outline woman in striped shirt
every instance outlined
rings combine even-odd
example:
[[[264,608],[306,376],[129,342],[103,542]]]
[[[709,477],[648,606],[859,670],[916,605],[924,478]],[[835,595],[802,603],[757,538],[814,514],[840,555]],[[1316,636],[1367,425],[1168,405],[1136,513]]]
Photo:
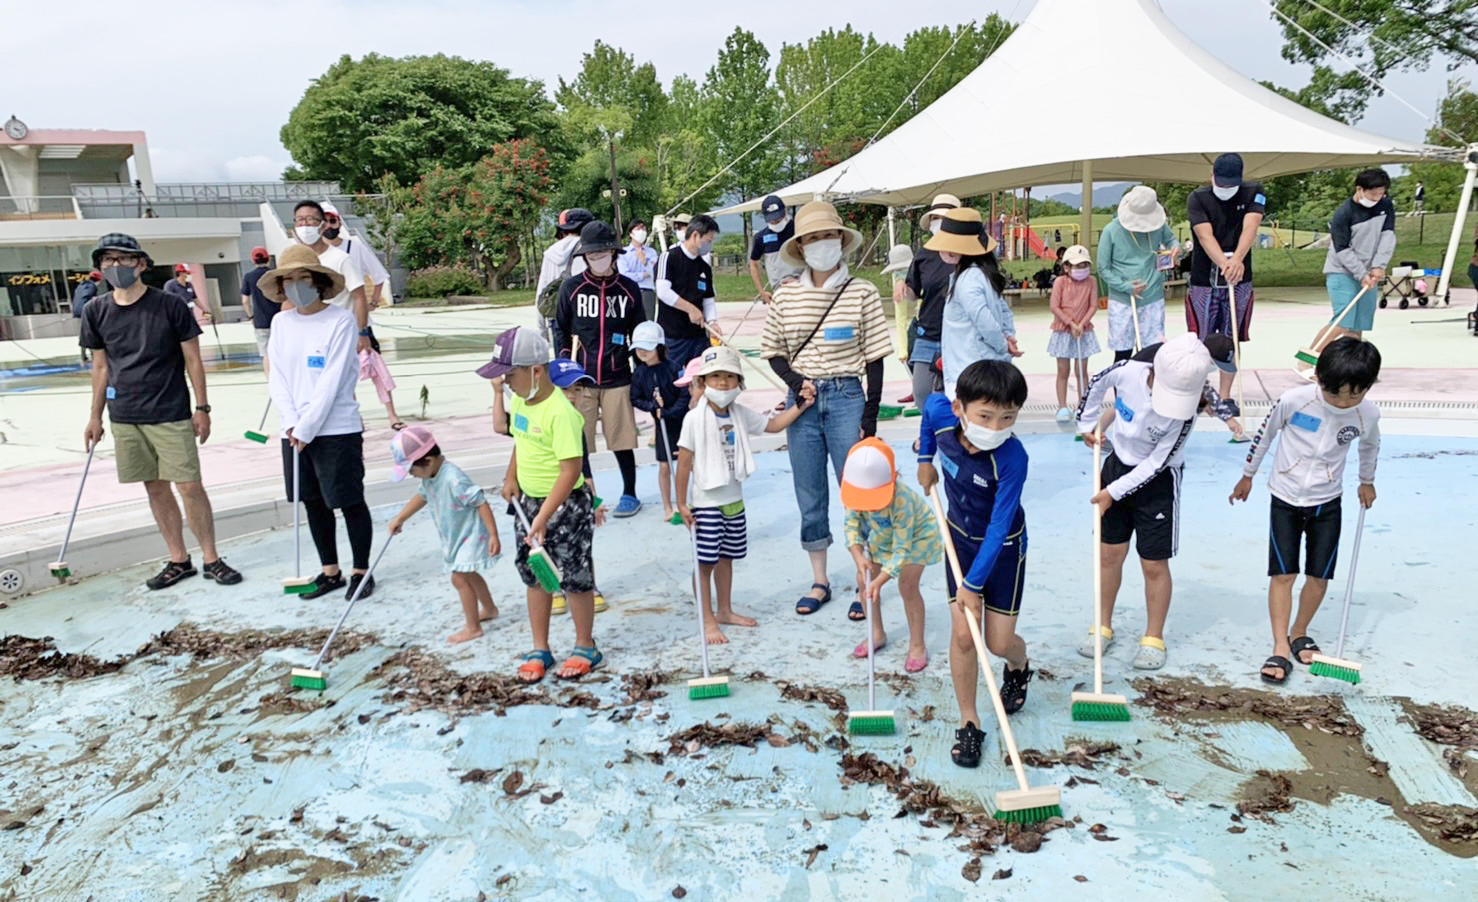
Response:
[[[832,543],[829,513],[828,457],[839,482],[848,452],[860,438],[874,435],[882,390],[883,362],[893,349],[879,291],[871,281],[851,276],[843,257],[861,243],[861,233],[844,226],[832,204],[816,201],[799,208],[795,218],[795,234],[779,251],[786,264],[804,268],[798,278],[775,288],[763,333],[762,354],[791,390],[790,404],[802,396],[812,403],[786,431],[794,488],[801,515],[801,545],[809,554],[814,584],[796,604],[797,614],[812,614],[832,598],[827,568],[827,549]]]

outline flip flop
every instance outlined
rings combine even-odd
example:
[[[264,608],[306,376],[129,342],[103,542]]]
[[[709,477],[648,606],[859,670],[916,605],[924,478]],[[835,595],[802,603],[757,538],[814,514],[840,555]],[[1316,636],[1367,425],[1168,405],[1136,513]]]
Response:
[[[1300,654],[1305,651],[1315,653],[1319,653],[1321,650],[1317,643],[1308,636],[1302,636],[1290,640],[1293,659],[1304,666],[1308,666],[1310,662],[1306,662],[1301,659]]]
[[[813,583],[812,589],[823,589],[824,595],[820,600],[807,595],[802,596],[797,602],[795,607],[796,613],[804,616],[813,614],[832,599],[832,593],[829,584]]]
[[[1275,685],[1281,685],[1285,683],[1293,671],[1293,663],[1286,658],[1278,655],[1273,655],[1268,657],[1262,666],[1260,673],[1261,678],[1264,683]],[[1274,677],[1266,673],[1266,669],[1272,667],[1281,668],[1284,674],[1280,677]]]
[[[540,682],[544,677],[548,669],[554,667],[555,661],[550,651],[542,649],[536,649],[527,653],[520,658],[523,662],[516,671],[523,682],[530,685]],[[529,675],[533,679],[523,679]]]
[[[847,616],[849,620],[856,622],[866,620],[866,614],[863,606],[860,601],[853,601],[849,607]]]

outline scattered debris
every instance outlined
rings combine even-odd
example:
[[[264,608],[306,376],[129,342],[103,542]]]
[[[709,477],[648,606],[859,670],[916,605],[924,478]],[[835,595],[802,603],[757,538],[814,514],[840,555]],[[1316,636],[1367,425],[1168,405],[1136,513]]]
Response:
[[[811,866],[820,852],[825,851],[829,848],[827,844],[821,843],[807,850],[807,857],[804,867],[809,870]]]
[[[89,655],[63,653],[56,649],[52,637],[37,639],[13,635],[0,639],[0,676],[9,676],[17,680],[37,680],[57,676],[69,679],[81,679],[115,672],[128,663],[130,657],[121,657],[112,661],[104,661]]]
[[[1237,810],[1241,816],[1257,819],[1269,823],[1276,823],[1270,815],[1274,813],[1289,812],[1294,807],[1290,797],[1292,783],[1286,776],[1259,769],[1254,779],[1248,783],[1244,790],[1250,796],[1237,803]]]
[[[844,695],[837,690],[823,687],[797,685],[784,680],[776,680],[774,684],[779,690],[783,699],[805,702],[818,702],[835,711],[845,713],[848,709],[848,703]]]
[[[527,704],[560,704],[545,690],[522,682],[512,675],[486,672],[463,674],[451,670],[439,659],[416,649],[407,649],[386,660],[376,671],[388,673],[386,693],[381,700],[405,705],[400,713],[409,714],[427,708],[454,715],[492,711],[500,716],[510,707]]]
[[[981,859],[978,855],[966,862],[962,869],[961,874],[964,879],[972,882],[976,882],[980,879],[982,872]]]
[[[1147,679],[1133,680],[1132,685],[1140,694],[1133,703],[1153,708],[1157,714],[1174,721],[1195,720],[1196,714],[1221,712],[1255,715],[1289,727],[1299,727],[1331,734],[1362,738],[1365,730],[1348,712],[1341,700],[1333,696],[1285,696],[1252,690],[1209,687],[1192,680]]]
[[[155,654],[168,656],[188,654],[197,659],[220,658],[239,660],[255,657],[266,651],[285,648],[317,649],[322,646],[330,631],[326,629],[281,630],[244,630],[227,633],[205,630],[191,624],[181,624],[173,629],[160,633],[140,647],[133,657]],[[353,653],[377,641],[375,637],[353,632],[341,632],[336,639],[329,660]]]
[[[1034,853],[1040,850],[1043,840],[1040,834],[1028,831],[1022,831],[1011,840],[1011,848],[1018,853]]]
[[[1064,750],[1060,752],[1053,751],[1043,752],[1031,748],[1020,750],[1023,765],[1044,768],[1065,765],[1089,769],[1094,769],[1099,757],[1118,752],[1121,747],[1116,743],[1080,739],[1070,741]]]
[[[773,721],[767,721],[761,724],[747,723],[734,723],[718,726],[706,722],[693,726],[667,737],[670,755],[694,754],[702,748],[715,748],[730,745],[737,745],[752,748],[759,742],[766,740],[773,731]]]
[[[1009,868],[997,869],[992,876],[991,880],[1000,880],[1009,879],[1013,873],[1013,869]]]
[[[1432,742],[1451,747],[1443,751],[1443,756],[1451,771],[1460,779],[1466,778],[1469,766],[1468,752],[1478,752],[1478,713],[1458,706],[1424,705],[1407,700],[1405,704],[1406,714],[1405,720],[1414,726],[1419,735]]]
[[[319,698],[310,696],[306,693],[283,690],[276,690],[260,697],[258,701],[258,712],[263,715],[282,715],[304,713],[335,704],[331,701],[325,703]]]
[[[672,680],[673,675],[662,671],[653,670],[636,673],[621,674],[622,689],[626,692],[626,699],[619,704],[630,705],[645,701],[652,701],[666,696],[667,692],[655,688]]]
[[[491,782],[494,777],[503,770],[499,768],[492,770],[487,770],[475,768],[462,775],[459,779],[459,783],[476,783],[483,784]]]
[[[1428,825],[1444,840],[1455,843],[1478,843],[1478,808],[1469,808],[1462,806],[1425,803],[1407,807],[1405,811]]]

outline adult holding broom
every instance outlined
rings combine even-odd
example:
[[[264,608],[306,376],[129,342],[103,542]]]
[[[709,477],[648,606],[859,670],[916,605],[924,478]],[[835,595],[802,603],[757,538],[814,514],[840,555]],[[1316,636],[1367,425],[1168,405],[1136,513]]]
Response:
[[[811,615],[833,598],[827,570],[827,549],[832,543],[826,466],[828,458],[839,483],[848,453],[860,438],[874,436],[883,385],[883,364],[893,347],[878,288],[869,280],[853,277],[844,260],[862,241],[861,233],[844,225],[833,205],[815,200],[796,211],[795,234],[781,248],[782,261],[801,269],[799,276],[775,288],[762,339],[762,355],[790,389],[789,404],[805,399],[810,405],[787,430],[788,450],[801,520],[801,546],[810,555],[812,587],[796,601],[797,614]]]
[[[372,539],[372,520],[364,495],[363,427],[355,392],[359,369],[357,354],[359,321],[351,310],[329,303],[345,289],[344,276],[321,261],[308,245],[293,245],[282,253],[277,268],[264,274],[257,285],[268,301],[291,302],[292,310],[274,319],[268,345],[270,394],[281,419],[283,471],[289,500],[303,502],[307,522],[322,568],[303,598],[312,599],[344,587],[351,596],[361,581],[366,581],[358,597],[362,599],[374,593],[374,578],[367,576]],[[340,569],[335,536],[335,508],[342,513],[351,548],[353,573],[347,583]]]
[[[1159,268],[1160,252],[1169,250],[1170,270],[1178,261],[1180,246],[1167,222],[1167,215],[1153,188],[1141,184],[1131,189],[1120,200],[1116,216],[1103,231],[1098,246],[1098,270],[1108,290],[1108,343],[1116,361],[1127,360],[1143,348],[1163,342],[1165,338],[1165,300],[1164,271]]]

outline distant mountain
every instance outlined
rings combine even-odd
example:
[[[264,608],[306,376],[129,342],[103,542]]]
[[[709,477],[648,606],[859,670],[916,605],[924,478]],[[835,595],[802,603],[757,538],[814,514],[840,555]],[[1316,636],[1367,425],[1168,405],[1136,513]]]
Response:
[[[1117,183],[1106,185],[1096,185],[1093,190],[1093,197],[1092,206],[1097,207],[1112,206],[1117,205],[1122,196],[1135,183]],[[1081,209],[1081,191],[1059,193],[1050,195],[1049,199],[1066,204],[1076,209]]]

